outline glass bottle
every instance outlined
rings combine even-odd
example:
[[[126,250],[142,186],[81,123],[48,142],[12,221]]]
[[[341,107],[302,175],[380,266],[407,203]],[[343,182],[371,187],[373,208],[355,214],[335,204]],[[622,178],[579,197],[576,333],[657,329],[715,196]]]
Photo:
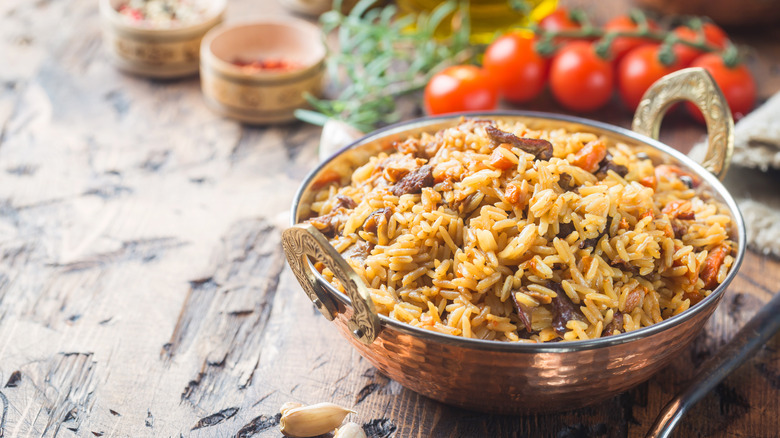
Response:
[[[521,28],[537,22],[557,8],[557,0],[464,0],[468,5],[471,28],[471,43],[482,44],[490,43],[497,33],[514,28]],[[402,15],[410,14],[417,14],[421,12],[430,12],[443,2],[439,0],[396,0]],[[451,32],[449,19],[445,19],[439,29],[442,36],[446,36]]]

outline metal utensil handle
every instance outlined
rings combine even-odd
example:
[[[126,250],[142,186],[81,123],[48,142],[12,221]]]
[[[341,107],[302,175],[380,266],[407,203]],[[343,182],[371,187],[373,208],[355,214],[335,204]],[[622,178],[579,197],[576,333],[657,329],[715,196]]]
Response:
[[[702,166],[722,180],[727,172],[732,156],[734,144],[734,124],[730,109],[720,89],[708,72],[701,68],[687,68],[665,76],[653,83],[643,96],[633,118],[632,129],[636,132],[658,139],[662,120],[665,114],[674,103],[684,100],[692,101],[701,111],[707,124],[709,145]]]
[[[774,296],[735,336],[732,340],[702,366],[693,380],[689,382],[687,388],[674,397],[661,412],[645,437],[649,438],[663,438],[670,437],[673,430],[686,411],[702,398],[729,374],[737,368],[759,348],[775,335],[780,329],[780,291]]]
[[[282,237],[282,242],[289,263],[295,275],[307,294],[315,305],[328,320],[333,320],[338,312],[335,304],[327,291],[318,283],[317,278],[312,271],[308,258],[310,257],[322,263],[334,273],[335,277],[339,279],[352,303],[353,313],[348,322],[348,326],[355,337],[365,344],[372,344],[380,332],[380,323],[368,290],[364,282],[328,241],[326,237],[311,225],[306,223],[296,225],[284,231]]]

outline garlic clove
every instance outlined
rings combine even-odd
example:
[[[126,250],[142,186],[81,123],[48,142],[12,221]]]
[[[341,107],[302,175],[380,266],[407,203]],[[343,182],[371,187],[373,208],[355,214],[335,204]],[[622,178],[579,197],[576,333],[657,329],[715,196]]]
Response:
[[[353,422],[349,422],[338,428],[333,438],[367,438],[365,432],[361,426]]]
[[[295,402],[285,402],[280,408],[280,413],[283,415],[288,411],[296,408],[304,406],[303,404]]]
[[[339,406],[332,403],[320,403],[314,405],[298,407],[286,410],[282,415],[280,422],[280,428],[282,433],[287,436],[300,438],[318,436],[332,431],[340,425],[349,413],[356,413],[353,411]]]
[[[330,119],[325,124],[322,131],[319,148],[319,157],[320,161],[324,161],[344,147],[365,135],[362,132],[342,121],[334,119]]]

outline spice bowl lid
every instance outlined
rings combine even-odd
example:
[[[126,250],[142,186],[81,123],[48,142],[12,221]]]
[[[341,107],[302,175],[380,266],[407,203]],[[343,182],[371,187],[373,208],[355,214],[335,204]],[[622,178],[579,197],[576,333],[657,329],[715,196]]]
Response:
[[[318,27],[304,20],[287,17],[269,17],[252,21],[221,25],[214,28],[204,38],[201,45],[201,62],[225,75],[235,78],[258,78],[270,81],[278,80],[283,81],[297,76],[309,74],[313,70],[320,70],[326,55],[326,48]],[[240,65],[254,62],[274,64],[266,67]]]

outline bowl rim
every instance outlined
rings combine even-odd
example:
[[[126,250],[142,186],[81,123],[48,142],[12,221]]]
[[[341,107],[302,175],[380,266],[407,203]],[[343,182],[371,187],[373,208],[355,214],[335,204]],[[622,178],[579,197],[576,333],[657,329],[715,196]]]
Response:
[[[317,174],[338,156],[348,150],[392,134],[409,129],[462,118],[521,117],[575,123],[627,137],[654,148],[673,157],[693,169],[697,175],[707,182],[714,192],[721,196],[732,214],[738,240],[735,260],[725,280],[713,291],[699,303],[680,313],[650,326],[612,336],[586,340],[540,343],[509,342],[461,337],[416,327],[381,314],[377,314],[381,324],[380,333],[388,326],[401,333],[442,344],[480,350],[521,353],[568,353],[607,347],[641,340],[683,323],[718,303],[727,288],[738,272],[746,251],[746,232],[743,217],[733,197],[714,174],[703,168],[700,164],[681,152],[659,141],[620,126],[576,116],[534,111],[500,110],[494,111],[462,112],[417,118],[387,126],[374,131],[349,144],[320,163],[307,174],[296,192],[291,209],[290,225],[295,226],[298,208],[303,195]],[[334,297],[347,306],[351,306],[350,298],[336,289],[315,270],[317,279]]]
[[[181,37],[196,33],[203,33],[222,20],[227,8],[227,0],[210,0],[208,3],[209,7],[200,20],[189,23],[167,27],[149,27],[134,25],[125,20],[113,4],[114,0],[99,0],[99,5],[100,13],[109,24],[117,29],[126,33],[149,37],[159,36],[174,37]]]
[[[324,63],[328,52],[328,48],[321,37],[320,29],[315,25],[305,20],[293,17],[278,15],[244,20],[221,24],[211,29],[205,34],[201,43],[200,52],[201,64],[205,64],[213,69],[231,77],[252,80],[284,80],[312,74],[314,70],[320,70]],[[219,37],[230,31],[234,31],[246,27],[260,26],[269,24],[287,26],[299,31],[303,30],[319,36],[313,42],[319,52],[315,62],[305,64],[300,68],[281,71],[266,71],[262,70],[249,72],[217,56],[212,49],[211,44]]]

